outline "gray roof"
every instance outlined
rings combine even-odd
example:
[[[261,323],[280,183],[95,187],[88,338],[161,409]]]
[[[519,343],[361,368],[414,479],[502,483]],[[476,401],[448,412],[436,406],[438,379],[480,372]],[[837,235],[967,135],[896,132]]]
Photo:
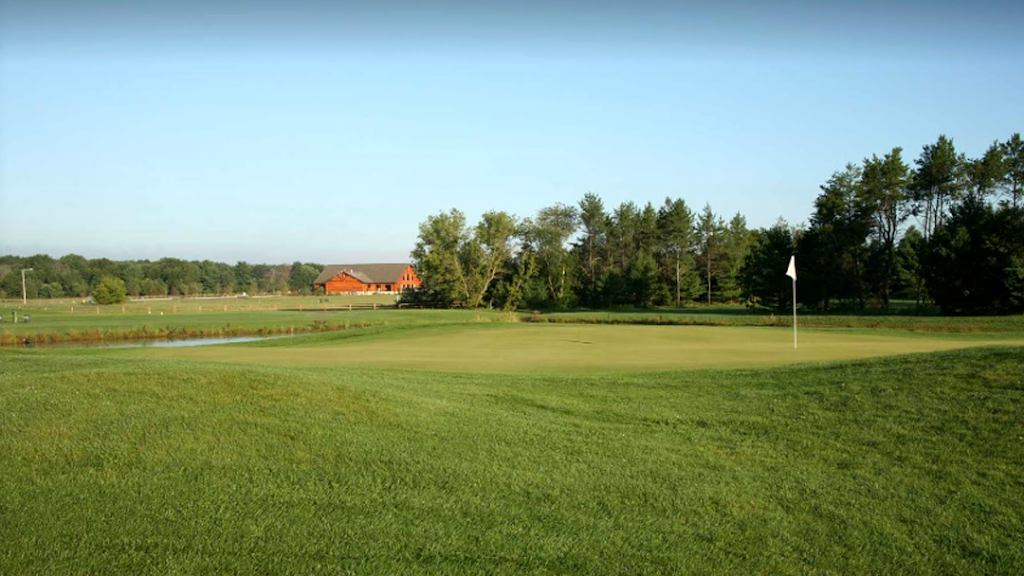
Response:
[[[314,285],[322,285],[342,273],[346,273],[367,284],[396,283],[400,281],[402,274],[411,264],[407,263],[385,263],[381,264],[353,264],[327,265],[314,282]]]

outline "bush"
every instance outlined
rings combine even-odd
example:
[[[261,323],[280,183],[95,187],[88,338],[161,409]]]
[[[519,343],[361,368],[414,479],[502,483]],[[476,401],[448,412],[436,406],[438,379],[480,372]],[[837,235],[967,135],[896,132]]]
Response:
[[[100,282],[93,291],[93,298],[96,303],[102,305],[115,304],[124,303],[127,299],[127,291],[125,282],[119,278],[106,276],[100,280]]]

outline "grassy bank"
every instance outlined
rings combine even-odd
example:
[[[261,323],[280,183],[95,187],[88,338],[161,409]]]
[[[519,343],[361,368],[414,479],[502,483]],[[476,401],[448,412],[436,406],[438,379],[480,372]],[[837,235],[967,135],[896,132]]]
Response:
[[[791,314],[755,313],[740,307],[708,307],[700,308],[534,313],[523,317],[523,321],[547,323],[582,324],[694,325],[715,326],[758,326],[793,327]],[[837,314],[799,313],[797,326],[809,328],[857,328],[931,332],[969,333],[974,332],[1024,332],[1024,315],[969,317],[926,316],[888,314]]]
[[[606,376],[445,374],[415,370],[308,368],[163,359],[90,350],[0,351],[0,574],[421,574],[466,573],[672,574],[943,573],[1019,574],[1024,566],[1024,449],[1024,348],[1004,346],[846,363],[754,370],[704,370]]]
[[[719,307],[616,311],[533,313],[509,313],[485,310],[444,310],[346,309],[349,304],[360,306],[386,297],[333,296],[325,303],[323,298],[309,297],[188,301],[175,300],[110,306],[83,305],[61,301],[32,302],[26,307],[0,308],[6,322],[0,325],[0,346],[21,346],[27,343],[44,344],[110,342],[130,340],[275,335],[343,330],[359,326],[440,324],[519,321],[532,323],[636,325],[791,327],[791,316],[751,313],[740,307]],[[949,334],[1014,333],[1024,334],[1024,316],[984,317],[954,317],[891,315],[820,315],[804,314],[799,317],[799,326],[806,328],[878,329]],[[14,312],[31,315],[32,323],[11,323]]]
[[[397,326],[473,322],[508,321],[509,315],[495,312],[381,309],[348,311],[344,309],[323,310],[309,307],[302,311],[297,310],[299,304],[291,303],[292,309],[230,310],[226,312],[208,305],[203,313],[196,310],[158,313],[121,312],[120,306],[88,308],[96,312],[78,313],[40,310],[30,312],[31,323],[0,323],[0,346],[21,346],[28,342],[33,344],[96,343],[132,340],[275,335],[333,331],[368,326],[391,325]]]

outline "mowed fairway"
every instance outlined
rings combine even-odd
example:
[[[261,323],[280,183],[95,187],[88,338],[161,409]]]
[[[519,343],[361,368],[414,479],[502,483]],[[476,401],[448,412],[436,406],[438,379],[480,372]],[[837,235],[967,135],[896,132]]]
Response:
[[[1006,336],[994,341],[991,337],[914,334],[889,331],[809,330],[801,333],[798,348],[794,350],[792,331],[786,329],[737,327],[524,324],[465,324],[453,326],[398,330],[364,336],[345,334],[279,340],[255,346],[224,346],[137,350],[126,353],[140,356],[271,365],[304,366],[370,367],[485,373],[565,373],[720,368],[761,367],[862,358],[944,350],[997,343],[1024,345],[1020,336]]]
[[[174,349],[0,349],[0,575],[381,574],[739,574],[1021,574],[1024,570],[1024,354],[1020,333],[953,335],[844,330],[802,331],[800,350],[792,350],[792,331],[776,328],[499,324],[432,325],[377,326],[246,344]]]

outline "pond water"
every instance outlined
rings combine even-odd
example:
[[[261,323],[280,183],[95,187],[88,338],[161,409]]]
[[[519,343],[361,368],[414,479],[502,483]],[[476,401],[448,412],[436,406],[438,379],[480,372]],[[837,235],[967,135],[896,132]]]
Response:
[[[248,342],[290,337],[286,335],[276,335],[274,336],[248,336],[182,339],[160,340],[115,341],[107,342],[64,342],[55,344],[45,343],[26,343],[26,347],[39,348],[126,348],[143,347],[166,348],[200,346]]]

